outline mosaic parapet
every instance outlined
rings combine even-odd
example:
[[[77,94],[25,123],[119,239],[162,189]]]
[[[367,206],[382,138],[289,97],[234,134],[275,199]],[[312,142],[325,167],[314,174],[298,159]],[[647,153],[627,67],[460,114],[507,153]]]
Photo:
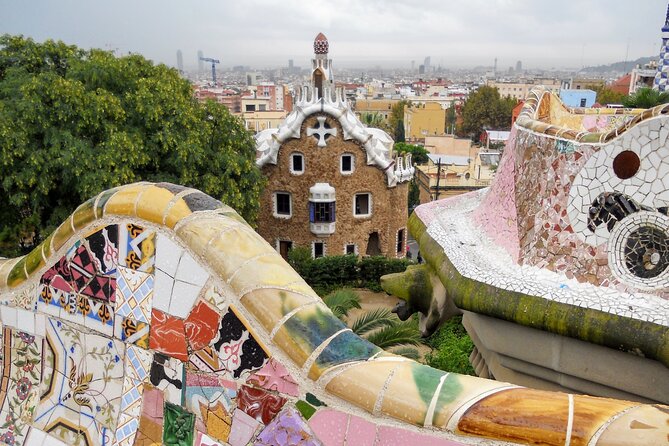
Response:
[[[444,250],[442,245],[428,232],[426,225],[417,214],[412,214],[408,224],[410,231],[419,243],[422,256],[440,278],[450,299],[461,309],[513,322],[521,325],[570,337],[620,350],[635,352],[645,357],[657,360],[669,368],[669,326],[615,314],[602,309],[589,308],[583,305],[552,300],[545,297],[479,280],[463,275],[455,266]]]
[[[357,336],[336,319],[301,278],[232,209],[198,191],[165,183],[138,183],[104,192],[81,206],[45,242],[24,258],[0,261],[0,315],[2,323],[2,384],[0,388],[0,410],[6,422],[0,429],[0,441],[12,444],[120,444],[239,445],[248,444],[423,444],[444,445],[521,443],[540,444],[655,444],[667,438],[667,408],[615,400],[537,391],[485,379],[446,373],[385,352]],[[647,426],[641,433],[634,427]]]
[[[533,90],[513,127],[493,182],[487,189],[420,205],[409,220],[409,229],[419,243],[421,253],[427,264],[422,275],[406,273],[400,277],[385,278],[388,291],[404,282],[418,292],[394,293],[406,300],[410,310],[420,310],[422,322],[443,320],[449,302],[461,310],[511,322],[519,327],[465,314],[465,321],[485,361],[491,360],[490,369],[481,369],[485,373],[512,374],[520,383],[539,379],[545,386],[574,386],[603,394],[621,392],[641,399],[668,402],[666,385],[669,365],[669,128],[668,105],[662,105],[649,110],[568,108],[543,88]],[[598,354],[600,359],[620,360],[628,372],[625,379],[616,376],[604,377],[576,364],[589,361],[586,352]],[[533,333],[522,326],[547,332],[536,337],[534,347],[557,353],[554,358],[510,346]],[[550,347],[551,339],[580,350],[582,357],[558,358],[560,353]],[[426,300],[426,278],[437,274],[444,289],[433,289]],[[505,342],[492,341],[488,329],[494,324],[507,330],[498,337]],[[506,354],[515,364],[506,369],[494,360]],[[657,377],[657,381],[629,378],[635,370],[645,377]]]
[[[516,121],[516,125],[531,131],[579,143],[606,143],[619,136],[642,121],[669,113],[669,103],[650,109],[598,108],[574,108],[565,106],[558,96],[543,87],[535,87],[530,92]]]

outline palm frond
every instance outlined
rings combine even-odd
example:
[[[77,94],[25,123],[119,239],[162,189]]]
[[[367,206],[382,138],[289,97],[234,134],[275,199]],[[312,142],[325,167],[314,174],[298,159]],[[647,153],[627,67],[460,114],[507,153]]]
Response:
[[[391,349],[391,353],[393,353],[413,360],[420,361],[421,359],[421,354],[416,348],[403,346]]]
[[[377,309],[369,311],[359,316],[351,325],[351,330],[358,335],[363,335],[378,328],[392,325],[397,322],[397,318],[393,316],[392,312],[386,308],[377,308]]]
[[[337,318],[341,319],[347,316],[349,311],[355,308],[359,309],[361,308],[360,301],[360,297],[353,290],[347,289],[341,289],[329,294],[323,298],[323,301]]]
[[[400,345],[418,345],[422,343],[422,339],[418,330],[412,325],[403,322],[399,322],[392,325],[384,327],[372,333],[365,337],[370,342],[384,349],[386,349]]]

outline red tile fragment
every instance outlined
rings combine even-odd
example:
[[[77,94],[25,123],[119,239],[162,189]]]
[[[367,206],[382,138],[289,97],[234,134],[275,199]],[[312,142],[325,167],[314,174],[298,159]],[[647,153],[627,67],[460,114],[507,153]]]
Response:
[[[265,424],[269,423],[281,409],[286,402],[286,398],[278,396],[261,389],[257,389],[244,385],[238,390],[237,399],[239,409]]]
[[[196,351],[208,346],[215,337],[218,332],[221,316],[217,311],[204,301],[200,300],[191,311],[185,322],[185,331],[188,343],[192,351]]]
[[[152,349],[184,362],[188,360],[188,356],[184,320],[169,315],[157,309],[152,309],[152,317],[150,329],[149,347]]]

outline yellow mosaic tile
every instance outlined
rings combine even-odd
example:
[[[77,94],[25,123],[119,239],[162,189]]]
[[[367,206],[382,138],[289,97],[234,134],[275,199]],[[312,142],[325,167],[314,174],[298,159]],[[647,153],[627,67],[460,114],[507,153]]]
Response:
[[[347,368],[329,381],[326,386],[326,390],[333,394],[346,400],[355,405],[372,413],[374,409],[378,396],[381,392],[389,375],[400,363],[393,361],[368,361]]]
[[[205,215],[187,222],[179,227],[176,232],[186,245],[190,247],[194,252],[200,255],[204,255],[207,250],[216,251],[214,254],[209,256],[213,261],[216,256],[224,257],[228,255],[226,250],[220,251],[221,246],[215,246],[213,240],[229,229],[239,225],[237,221],[210,215]],[[211,241],[213,247],[207,248]]]
[[[243,296],[240,302],[256,319],[259,323],[268,333],[272,331],[278,321],[293,310],[303,305],[320,301],[318,297],[310,297],[288,291],[274,289],[272,288],[265,288],[255,290]]]
[[[613,417],[627,409],[639,404],[626,401],[579,395],[574,395],[574,405],[573,426],[571,440],[571,446],[587,446],[592,437],[601,426]]]
[[[437,389],[440,379],[445,373],[417,363],[412,361],[400,362],[385,393],[381,410],[386,415],[417,425],[423,425],[434,393]]]
[[[263,286],[284,286],[302,279],[283,259],[278,253],[274,252],[269,255],[256,258],[248,262],[241,265],[237,270],[232,272],[233,276],[230,280],[229,284],[235,293],[242,295],[245,290],[254,289],[258,284],[258,277],[262,277]]]
[[[184,218],[192,214],[192,212],[185,201],[181,198],[178,198],[173,201],[173,203],[166,211],[163,215],[163,220],[165,225],[173,229],[179,221]]]
[[[194,212],[192,212],[183,198],[177,198],[169,209],[163,215],[163,220],[165,221],[165,225],[173,229],[182,219],[187,217]]]
[[[137,198],[141,193],[143,191],[152,186],[143,182],[129,185],[118,190],[107,202],[104,209],[104,214],[113,214],[127,216],[135,216],[135,205]]]
[[[10,271],[13,269],[13,265],[19,260],[17,257],[16,259],[12,259],[0,260],[0,287],[3,287],[7,285],[7,282]]]
[[[95,198],[85,202],[76,209],[72,216],[72,221],[73,225],[76,230],[80,230],[81,229],[90,223],[96,220],[94,204]]]
[[[163,224],[163,216],[167,209],[169,204],[174,197],[173,193],[166,189],[152,185],[143,191],[140,196],[136,206],[136,211],[137,217],[159,224]]]
[[[669,438],[666,431],[669,430],[669,412],[656,407],[645,405],[633,409],[621,416],[615,419],[606,429],[597,441],[596,446],[627,446],[632,443],[634,444],[653,445],[669,444]]]
[[[70,218],[69,218],[61,224],[54,232],[52,238],[52,243],[51,248],[52,252],[55,252],[62,248],[71,238],[74,234],[70,221]]]
[[[245,226],[241,226],[233,220],[227,220],[235,225],[234,226],[224,229],[211,243],[207,251],[207,259],[214,270],[223,277],[230,278],[234,274],[248,261],[254,262],[253,259],[263,255],[270,255],[273,257],[278,254],[264,242],[260,243],[258,235],[249,228]],[[256,277],[262,277],[257,274]]]

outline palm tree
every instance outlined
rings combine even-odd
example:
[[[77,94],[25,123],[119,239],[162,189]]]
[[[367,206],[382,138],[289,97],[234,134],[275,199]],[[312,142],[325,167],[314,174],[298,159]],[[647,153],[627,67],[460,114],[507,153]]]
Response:
[[[635,93],[623,98],[623,106],[631,108],[651,108],[669,102],[669,92],[661,92],[651,88],[645,87],[637,90]]]
[[[361,308],[359,295],[350,289],[340,289],[329,294],[323,298],[324,303],[328,306],[336,317],[348,324],[353,332],[376,345],[393,353],[418,360],[420,356],[418,350],[412,347],[423,343],[416,321],[412,319],[403,322],[387,308],[379,308],[364,313],[352,321],[348,321],[348,313],[352,310]]]

